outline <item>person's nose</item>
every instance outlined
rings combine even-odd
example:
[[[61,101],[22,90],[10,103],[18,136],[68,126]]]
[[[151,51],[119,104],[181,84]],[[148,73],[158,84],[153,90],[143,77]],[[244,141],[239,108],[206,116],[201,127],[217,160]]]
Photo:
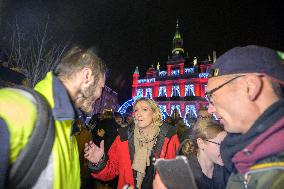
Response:
[[[211,114],[215,113],[216,109],[215,110],[215,106],[210,103],[209,104],[208,109],[208,113]]]
[[[138,117],[141,117],[141,111],[138,110],[136,113],[137,118]],[[130,119],[129,120],[130,122]]]

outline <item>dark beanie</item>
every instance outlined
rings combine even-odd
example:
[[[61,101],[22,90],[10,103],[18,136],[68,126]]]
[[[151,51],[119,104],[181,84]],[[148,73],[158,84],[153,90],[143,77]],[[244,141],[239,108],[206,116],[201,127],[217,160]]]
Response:
[[[233,48],[217,58],[216,62],[213,65],[211,71],[211,76],[219,76],[231,74],[252,73],[259,73],[267,75],[274,79],[279,83],[284,84],[284,70],[283,53],[266,47],[259,46],[253,45],[242,47],[237,47]]]
[[[164,185],[169,189],[184,189],[188,188],[193,189],[197,189],[193,175],[192,171],[189,165],[188,160],[185,156],[178,156],[174,159],[157,159],[155,163],[155,168],[159,175]]]

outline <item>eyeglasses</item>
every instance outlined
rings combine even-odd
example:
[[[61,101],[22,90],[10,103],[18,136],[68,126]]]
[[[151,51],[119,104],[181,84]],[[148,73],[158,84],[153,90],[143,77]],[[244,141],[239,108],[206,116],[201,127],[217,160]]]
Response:
[[[215,144],[220,146],[222,144],[220,143],[206,139],[205,141]]]
[[[205,97],[208,102],[213,105],[212,96],[214,92],[215,92],[227,84],[240,77],[245,76],[243,75],[239,75],[235,77],[222,84],[211,90],[205,93]]]

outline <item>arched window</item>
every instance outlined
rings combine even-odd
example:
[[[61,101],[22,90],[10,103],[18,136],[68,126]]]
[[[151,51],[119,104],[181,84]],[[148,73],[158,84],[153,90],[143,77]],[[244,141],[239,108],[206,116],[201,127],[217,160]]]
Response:
[[[192,84],[188,85],[185,85],[185,96],[195,96],[194,85]]]
[[[151,98],[152,100],[152,88],[146,88],[146,96],[147,98]]]
[[[166,108],[166,105],[159,105],[160,110],[162,114],[162,118],[163,120],[168,116]]]
[[[160,86],[159,88],[159,92],[158,97],[167,97],[166,90],[166,86]]]
[[[180,89],[179,85],[175,85],[173,86],[172,87],[172,91],[171,95],[172,97],[179,96],[180,96]]]
[[[171,116],[176,108],[179,114],[180,117],[181,115],[181,110],[180,105],[172,105],[171,108]]]
[[[143,89],[137,89],[136,93],[137,91],[136,95],[137,93],[137,96],[143,97]]]

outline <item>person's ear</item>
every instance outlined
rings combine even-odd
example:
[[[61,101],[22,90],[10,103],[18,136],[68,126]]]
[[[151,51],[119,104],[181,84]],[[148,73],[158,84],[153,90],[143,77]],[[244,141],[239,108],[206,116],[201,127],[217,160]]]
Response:
[[[247,93],[250,100],[253,101],[256,99],[261,91],[262,87],[262,82],[261,77],[254,75],[249,75],[249,77],[248,75],[246,79],[247,87],[246,85],[247,89]]]
[[[204,150],[205,146],[204,140],[203,140],[200,138],[198,138],[197,141],[198,148],[201,150]]]
[[[85,67],[84,69],[83,67],[82,74],[82,79],[84,84],[87,84],[93,81],[92,78],[93,80],[92,71],[90,68]]]

